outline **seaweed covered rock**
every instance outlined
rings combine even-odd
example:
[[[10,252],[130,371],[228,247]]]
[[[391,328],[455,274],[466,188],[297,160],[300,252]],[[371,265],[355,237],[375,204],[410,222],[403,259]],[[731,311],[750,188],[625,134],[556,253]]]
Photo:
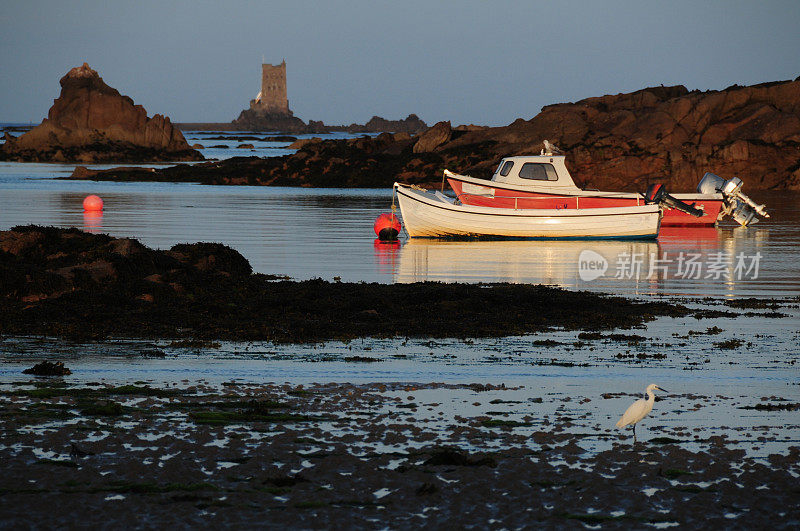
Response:
[[[122,294],[143,300],[154,299],[155,295],[167,296],[172,292],[185,292],[194,283],[209,282],[211,278],[237,278],[251,274],[250,264],[238,252],[223,245],[210,243],[180,244],[165,252],[149,249],[136,240],[82,232],[77,229],[59,229],[52,227],[24,226],[0,233],[0,298],[16,299],[30,303],[83,292],[96,296],[107,294]]]
[[[338,140],[301,139],[290,147],[298,150],[295,154],[279,157],[234,157],[219,161],[211,161],[190,166],[179,165],[162,168],[114,168],[106,170],[94,170],[78,166],[69,178],[83,180],[197,182],[205,184],[322,187],[389,187],[394,181],[430,187],[440,186],[444,167],[472,166],[480,161],[494,158],[490,149],[492,141],[474,145],[466,149],[449,150],[446,143],[430,151],[417,153],[413,151],[418,139],[405,133],[383,133],[377,136]],[[464,132],[451,132],[447,124],[446,136],[455,137]]]
[[[63,376],[73,374],[69,368],[65,367],[63,362],[57,362],[43,361],[30,368],[21,371],[25,374],[29,374],[37,376]]]
[[[5,334],[41,334],[78,340],[95,340],[107,337],[168,337],[302,342],[374,336],[477,337],[517,335],[559,327],[570,329],[604,329],[639,325],[657,315],[686,316],[687,308],[664,302],[642,302],[543,286],[503,284],[492,285],[421,283],[396,285],[332,282],[317,279],[294,282],[252,272],[249,262],[236,251],[224,245],[212,243],[178,244],[167,250],[152,250],[135,240],[49,227],[25,226],[0,233],[0,329]]]

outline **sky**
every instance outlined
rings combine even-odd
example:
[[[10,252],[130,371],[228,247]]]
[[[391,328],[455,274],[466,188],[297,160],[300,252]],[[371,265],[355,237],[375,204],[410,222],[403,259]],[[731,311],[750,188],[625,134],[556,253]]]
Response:
[[[413,112],[429,124],[448,119],[453,124],[503,125],[535,116],[544,105],[624,92],[662,84],[707,90],[800,77],[800,1],[682,1],[474,1],[234,1],[90,1],[0,0],[0,122],[40,122],[61,90],[58,81],[70,68],[88,62],[106,82],[153,113],[167,114],[174,122],[230,122],[260,90],[260,62],[277,64],[286,59],[290,110],[304,120],[321,120],[330,125],[364,123],[374,115],[398,120]]]

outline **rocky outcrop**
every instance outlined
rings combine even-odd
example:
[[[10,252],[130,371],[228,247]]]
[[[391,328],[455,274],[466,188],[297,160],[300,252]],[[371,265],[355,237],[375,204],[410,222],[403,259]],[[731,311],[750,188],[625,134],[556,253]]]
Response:
[[[692,191],[705,171],[711,171],[723,176],[737,176],[743,179],[749,189],[800,189],[800,80],[762,84],[748,87],[733,86],[721,91],[688,91],[684,86],[648,88],[632,93],[589,98],[578,102],[547,106],[532,120],[518,120],[508,126],[467,133],[447,145],[443,149],[466,149],[486,141],[496,142],[493,152],[496,159],[475,166],[455,169],[487,176],[494,167],[498,157],[511,154],[531,154],[540,152],[542,140],[548,139],[567,152],[567,164],[576,179],[586,187],[613,190],[643,190],[650,182],[664,182],[672,191]]]
[[[320,127],[321,122],[312,122],[307,124],[302,120],[294,116],[290,110],[288,113],[266,112],[254,109],[247,109],[242,111],[237,119],[233,120],[232,125],[235,130],[254,131],[273,131],[291,133],[306,133],[327,132],[324,126]]]
[[[333,127],[332,130],[342,130],[353,133],[378,133],[382,132],[403,133],[416,134],[424,131],[429,127],[415,114],[411,114],[402,120],[388,120],[378,116],[374,116],[365,124],[353,124],[343,127]]]
[[[722,91],[692,92],[681,86],[648,88],[628,94],[591,98],[574,103],[547,106],[532,120],[518,120],[505,127],[481,128],[470,126],[452,128],[449,122],[441,122],[414,138],[406,133],[346,140],[304,140],[290,146],[298,150],[294,155],[264,159],[248,158],[203,164],[188,168],[174,167],[154,171],[117,169],[100,172],[76,171],[75,178],[122,180],[181,180],[214,184],[246,184],[342,187],[385,187],[396,181],[433,187],[441,186],[443,168],[488,179],[502,156],[539,153],[546,138],[567,152],[567,165],[580,186],[604,190],[644,191],[650,182],[663,182],[671,192],[692,191],[706,170],[726,177],[739,176],[749,189],[800,189],[800,81],[761,84],[750,87],[731,87]]]
[[[424,153],[431,152],[440,146],[448,142],[452,136],[452,129],[449,121],[445,122],[443,121],[438,123],[420,135],[413,148],[413,153]]]
[[[262,158],[256,157],[238,157],[188,166],[180,165],[164,168],[117,168],[106,170],[91,170],[78,166],[73,173],[71,179],[129,181],[200,182],[204,184],[234,185],[239,184],[285,186],[322,187],[382,187],[390,185],[393,179],[416,184],[425,184],[432,178],[441,178],[442,156],[437,153],[412,153],[416,138],[404,133],[383,133],[375,137],[364,137],[346,140],[302,139],[293,144],[299,150],[291,156]]]
[[[256,109],[246,109],[241,112],[239,117],[230,124],[233,130],[258,131],[280,131],[278,132],[317,134],[335,132],[366,133],[379,133],[384,132],[417,134],[427,129],[427,125],[416,114],[411,114],[403,120],[390,120],[374,115],[366,124],[334,125],[329,126],[320,121],[310,120],[307,124],[299,118],[295,117],[291,111],[287,113],[266,112]],[[203,126],[202,129],[228,129],[219,127],[213,127],[221,124],[197,124]],[[192,124],[184,124],[188,130],[195,128]]]
[[[135,105],[131,98],[120,94],[117,90],[108,86],[96,72],[85,63],[81,66],[72,69],[60,80],[61,92],[41,124],[16,139],[6,134],[6,141],[0,148],[0,160],[55,162],[136,162],[202,160],[202,155],[190,147],[180,131],[172,125],[169,118],[158,114],[149,119],[146,110],[140,105]]]

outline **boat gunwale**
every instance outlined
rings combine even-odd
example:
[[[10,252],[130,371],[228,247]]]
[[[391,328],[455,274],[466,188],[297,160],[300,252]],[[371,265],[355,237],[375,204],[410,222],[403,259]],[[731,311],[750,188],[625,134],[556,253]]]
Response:
[[[647,204],[617,207],[570,208],[566,209],[515,209],[467,205],[455,205],[435,197],[431,198],[425,196],[426,192],[414,193],[406,190],[414,190],[407,185],[395,183],[394,188],[397,193],[410,199],[432,207],[462,213],[495,216],[537,218],[556,217],[562,218],[569,217],[581,218],[592,217],[623,216],[635,216],[660,214],[660,206],[653,204]]]

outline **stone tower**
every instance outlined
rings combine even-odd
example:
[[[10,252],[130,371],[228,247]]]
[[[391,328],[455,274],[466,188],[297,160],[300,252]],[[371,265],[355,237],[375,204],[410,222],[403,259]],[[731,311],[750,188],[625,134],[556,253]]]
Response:
[[[280,65],[262,64],[262,74],[261,89],[256,98],[250,102],[250,109],[261,113],[280,114],[291,115],[288,104],[287,86],[286,77],[286,64],[284,59]]]

